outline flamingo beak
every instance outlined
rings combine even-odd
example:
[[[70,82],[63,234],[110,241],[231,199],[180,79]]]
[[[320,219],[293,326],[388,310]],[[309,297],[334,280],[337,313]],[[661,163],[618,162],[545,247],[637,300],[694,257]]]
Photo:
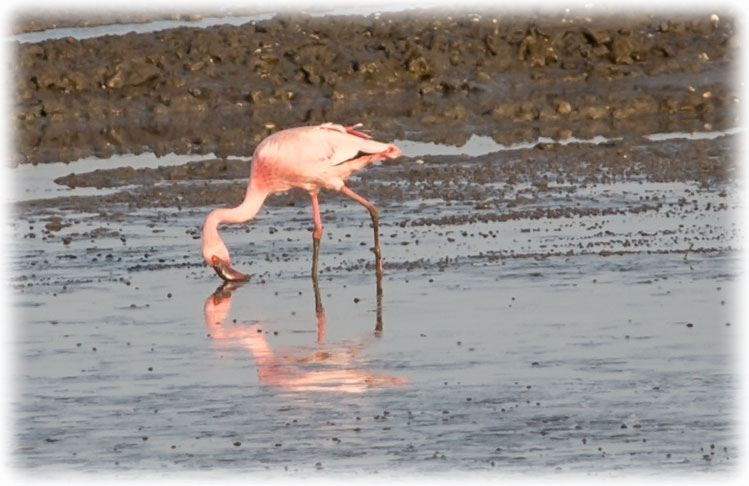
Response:
[[[248,281],[251,277],[232,268],[229,263],[226,262],[214,255],[211,259],[211,264],[216,273],[224,280],[228,282],[237,281]]]

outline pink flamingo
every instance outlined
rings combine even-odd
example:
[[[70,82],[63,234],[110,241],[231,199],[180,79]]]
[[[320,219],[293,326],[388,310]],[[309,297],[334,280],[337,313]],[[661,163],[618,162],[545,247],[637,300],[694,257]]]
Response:
[[[374,248],[378,281],[378,295],[381,295],[382,264],[380,251],[377,207],[345,186],[344,181],[354,172],[377,160],[398,157],[401,153],[398,147],[372,140],[368,135],[357,130],[361,125],[347,127],[330,123],[315,126],[300,127],[283,130],[269,136],[258,145],[253,155],[250,179],[245,198],[241,204],[233,208],[222,208],[211,211],[206,218],[202,234],[202,253],[205,260],[225,281],[242,281],[250,278],[231,267],[229,253],[218,232],[218,226],[222,223],[241,223],[254,219],[268,194],[283,192],[295,187],[308,191],[311,197],[314,224],[312,277],[316,279],[320,239],[323,229],[319,210],[318,193],[321,188],[339,191],[361,204],[369,211],[374,229]]]

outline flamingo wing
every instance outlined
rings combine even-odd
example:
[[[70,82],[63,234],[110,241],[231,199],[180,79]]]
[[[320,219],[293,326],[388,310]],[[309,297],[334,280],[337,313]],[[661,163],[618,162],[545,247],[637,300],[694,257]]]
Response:
[[[273,135],[265,140],[258,149],[262,156],[287,164],[302,166],[310,164],[322,167],[332,167],[356,158],[363,154],[374,154],[388,149],[390,145],[372,140],[366,134],[355,129],[359,126],[346,127],[330,123],[326,123],[318,126],[301,127],[284,130]]]
[[[367,134],[357,130],[358,126],[345,127],[337,124],[326,123],[315,127],[305,133],[308,142],[305,151],[310,160],[331,167],[341,164],[365,155],[381,152],[388,149],[389,145],[372,140]]]

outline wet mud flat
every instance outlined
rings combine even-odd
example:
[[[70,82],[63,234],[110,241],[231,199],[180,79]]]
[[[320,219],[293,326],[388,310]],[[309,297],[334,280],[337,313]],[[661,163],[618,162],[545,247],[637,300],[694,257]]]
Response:
[[[22,163],[18,170],[35,182],[14,197],[9,265],[15,329],[14,466],[28,475],[98,473],[137,476],[249,471],[270,478],[452,473],[488,474],[713,475],[735,472],[738,458],[735,318],[741,235],[730,21],[622,18],[620,25],[537,24],[525,20],[516,43],[510,35],[520,25],[499,20],[496,46],[490,19],[440,19],[450,29],[434,29],[435,18],[386,23],[386,17],[328,20],[282,17],[249,25],[253,34],[276,36],[251,55],[269,54],[266,80],[306,94],[279,104],[258,95],[229,148],[211,130],[235,128],[230,115],[217,123],[234,78],[212,84],[205,110],[163,112],[173,129],[153,133],[148,113],[158,106],[144,93],[172,92],[158,83],[91,93],[68,88],[54,117],[47,110],[19,118]],[[255,221],[222,229],[234,266],[253,275],[249,284],[223,288],[198,252],[203,217],[212,208],[240,203],[250,168],[247,158],[259,137],[282,126],[317,121],[317,117],[363,120],[378,139],[401,141],[407,156],[365,169],[350,180],[350,187],[379,206],[385,272],[383,302],[377,303],[369,217],[360,207],[329,191],[320,194],[323,225],[319,286],[310,280],[312,216],[307,194],[293,191],[271,197]],[[302,45],[294,35],[336,46],[328,31],[341,22],[371,31],[360,39],[397,39],[424,59],[388,78],[387,62],[403,62],[387,45],[370,52],[383,58],[379,77],[361,68],[339,86],[352,86],[336,110],[320,94],[330,79],[323,74],[274,77],[296,63],[296,50],[285,55],[273,50]],[[514,49],[505,78],[521,78],[501,103],[534,93],[526,116],[523,108],[495,111],[502,86],[472,90],[480,75],[461,71],[477,54],[466,46]],[[171,56],[169,44],[153,40],[194,35],[190,28],[93,42],[54,41],[21,47],[22,67],[50,55],[125,43]],[[584,39],[593,52],[578,65],[586,80],[563,80],[559,39]],[[90,124],[98,130],[71,132],[79,115],[100,102],[116,111],[119,102],[133,107]],[[451,45],[465,55],[448,69],[427,75],[441,53],[439,33],[464,39]],[[674,63],[653,57],[654,47],[614,56],[625,39],[671,45]],[[677,101],[631,111],[631,119],[620,114],[633,99],[627,92]],[[25,110],[56,87],[20,88],[17,107]],[[216,36],[249,35],[243,29],[202,30],[191,57]],[[467,88],[429,91],[452,72],[467,76]],[[75,79],[76,59],[60,55],[58,79]],[[230,62],[175,69],[177,79]],[[590,117],[578,107],[601,103],[601,118]],[[450,144],[492,147],[461,155]],[[298,118],[297,103],[311,103],[310,118]],[[409,105],[368,102],[420,98]],[[94,154],[108,159],[58,163]]]

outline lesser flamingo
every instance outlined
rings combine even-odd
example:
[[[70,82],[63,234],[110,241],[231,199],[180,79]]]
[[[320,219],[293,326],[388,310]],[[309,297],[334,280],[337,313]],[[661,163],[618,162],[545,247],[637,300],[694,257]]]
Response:
[[[269,194],[283,192],[295,187],[308,191],[311,198],[314,222],[312,276],[316,280],[320,240],[323,228],[319,211],[318,192],[323,188],[339,191],[361,204],[370,212],[374,234],[375,265],[378,283],[378,296],[381,296],[382,262],[379,239],[379,220],[377,207],[345,186],[344,181],[354,172],[377,160],[398,157],[401,152],[397,146],[372,140],[370,136],[358,130],[360,125],[346,127],[338,124],[326,123],[321,125],[292,128],[280,131],[265,138],[257,147],[253,155],[250,178],[245,197],[241,204],[233,208],[222,208],[211,211],[206,218],[202,233],[202,253],[206,262],[226,281],[241,281],[250,278],[232,267],[229,253],[218,232],[218,226],[222,223],[243,223],[254,218]]]

